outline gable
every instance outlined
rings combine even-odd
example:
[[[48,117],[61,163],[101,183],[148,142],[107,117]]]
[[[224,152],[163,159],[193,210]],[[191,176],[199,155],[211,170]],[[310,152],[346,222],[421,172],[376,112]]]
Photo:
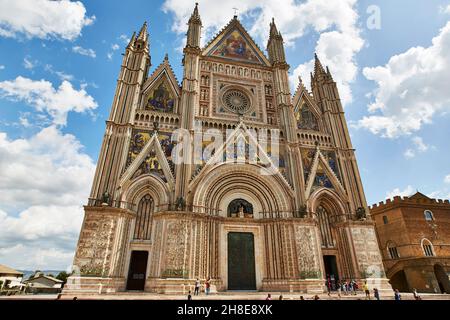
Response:
[[[254,64],[262,64],[270,67],[270,63],[263,53],[256,44],[237,19],[235,17],[206,47],[203,51],[203,55],[207,56],[216,57]]]
[[[149,110],[170,113],[174,112],[176,98],[174,93],[171,89],[166,76],[162,76],[149,91],[146,97],[145,106],[145,110]]]

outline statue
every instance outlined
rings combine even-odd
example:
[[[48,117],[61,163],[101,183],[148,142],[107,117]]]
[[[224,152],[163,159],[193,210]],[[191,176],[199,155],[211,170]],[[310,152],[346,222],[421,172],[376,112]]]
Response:
[[[244,208],[242,204],[241,204],[239,208],[238,216],[241,218],[245,217],[244,216]]]
[[[159,129],[159,123],[156,121],[154,121],[153,124],[153,129],[156,133]]]
[[[365,220],[367,218],[366,214],[366,210],[362,207],[359,207],[356,211],[356,218],[359,220]]]
[[[177,211],[184,210],[185,208],[185,201],[183,197],[178,197],[175,204],[175,208]]]
[[[102,196],[102,205],[107,204],[105,205],[110,205],[110,196],[108,192],[109,191],[105,191]]]
[[[301,218],[302,218],[306,217],[307,213],[307,206],[305,205],[301,205],[299,208],[298,212],[298,216]]]

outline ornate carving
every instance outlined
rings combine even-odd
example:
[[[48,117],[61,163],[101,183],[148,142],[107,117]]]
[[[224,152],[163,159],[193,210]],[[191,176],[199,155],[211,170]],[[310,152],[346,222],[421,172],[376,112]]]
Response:
[[[367,277],[380,278],[385,276],[381,257],[376,237],[374,227],[353,227],[351,231],[357,259],[358,267],[362,276]]]
[[[318,257],[317,242],[315,237],[314,232],[312,227],[296,226],[295,229],[295,243],[297,252],[299,272],[300,272],[299,276],[308,277],[312,277],[316,278],[320,277],[320,270]]]

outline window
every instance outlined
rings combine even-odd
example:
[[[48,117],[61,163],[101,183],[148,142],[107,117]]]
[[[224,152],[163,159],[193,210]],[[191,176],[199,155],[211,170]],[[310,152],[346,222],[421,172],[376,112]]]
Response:
[[[431,242],[427,239],[423,239],[422,242],[422,246],[425,256],[430,257],[434,256],[433,246]]]
[[[333,235],[330,223],[329,214],[326,209],[322,206],[319,206],[316,211],[318,219],[318,221],[321,233],[321,241],[322,247],[328,248],[332,248],[335,247],[335,244]]]
[[[424,213],[426,221],[433,221],[434,219],[432,211],[428,210],[425,210]]]
[[[151,240],[151,230],[152,214],[154,209],[154,205],[152,197],[147,193],[140,201],[138,205],[137,213],[136,217],[134,233],[134,239],[145,240]]]
[[[396,247],[390,247],[388,248],[391,259],[398,259],[399,257],[399,255]]]
[[[383,222],[384,224],[388,224],[388,217],[387,216],[383,216]]]

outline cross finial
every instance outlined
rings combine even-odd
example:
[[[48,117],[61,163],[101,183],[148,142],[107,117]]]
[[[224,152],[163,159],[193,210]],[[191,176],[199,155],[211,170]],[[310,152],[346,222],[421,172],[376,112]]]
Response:
[[[232,8],[234,11],[234,17],[237,18],[238,12],[238,8],[234,7]]]

